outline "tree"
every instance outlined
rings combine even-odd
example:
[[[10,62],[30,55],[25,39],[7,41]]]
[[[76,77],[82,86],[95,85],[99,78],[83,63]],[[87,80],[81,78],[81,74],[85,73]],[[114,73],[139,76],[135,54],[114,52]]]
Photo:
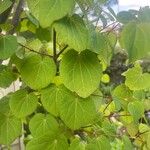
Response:
[[[0,26],[1,30],[0,37],[0,87],[5,88],[9,87],[12,83],[18,79],[22,84],[19,90],[8,94],[0,100],[0,143],[9,147],[16,138],[24,135],[24,143],[27,150],[105,150],[114,149],[125,150],[142,149],[146,150],[150,149],[150,129],[149,125],[150,121],[148,116],[150,109],[150,64],[149,60],[150,46],[150,24],[149,7],[142,8],[138,11],[133,10],[125,11],[116,14],[108,4],[107,0],[21,0],[17,1],[9,0],[1,1],[0,2]],[[7,59],[8,65],[2,64]],[[107,6],[107,10],[103,8]]]

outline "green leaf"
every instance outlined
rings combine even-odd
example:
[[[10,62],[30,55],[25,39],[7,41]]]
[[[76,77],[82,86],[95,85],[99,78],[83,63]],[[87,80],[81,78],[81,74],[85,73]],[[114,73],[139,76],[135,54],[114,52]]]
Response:
[[[49,42],[51,39],[51,31],[47,29],[39,28],[35,30],[37,31],[36,32],[37,38],[41,41],[45,41]]]
[[[84,142],[80,141],[80,139],[76,138],[71,142],[69,149],[70,150],[85,150],[85,146],[86,146]]]
[[[129,137],[124,135],[123,137],[124,149],[125,150],[133,150],[134,149],[132,144],[129,138]]]
[[[15,117],[10,115],[11,116],[7,116],[3,114],[0,114],[0,144],[3,144],[8,145],[12,143],[20,134],[21,136],[22,125],[20,120]]]
[[[129,112],[133,117],[135,121],[139,121],[137,120],[140,119],[144,114],[144,110],[143,103],[139,101],[133,101],[135,102],[130,102],[128,105],[128,110]]]
[[[26,149],[27,150],[43,150],[41,149],[46,150],[67,150],[68,148],[68,144],[67,140],[64,136],[59,134],[60,135],[54,136],[56,135],[48,135],[50,136],[46,135],[41,137],[35,138],[34,138],[27,144]]]
[[[61,65],[60,68],[60,74],[62,78],[63,82],[66,87],[72,91],[76,92],[79,96],[84,97],[84,98],[89,96],[91,94],[98,88],[102,74],[102,69],[97,57],[96,56],[95,54],[87,50],[82,52],[79,54],[75,51],[73,50],[71,50],[67,52],[62,59]]]
[[[127,104],[133,100],[132,94],[133,94],[131,90],[124,84],[122,84],[118,86],[114,89],[113,94],[114,100],[118,100],[118,104],[119,102],[125,110],[127,108]]]
[[[21,76],[23,80],[27,85],[33,89],[40,89],[45,87],[49,85],[53,79],[56,73],[56,67],[53,60],[51,58],[47,57],[43,57],[39,55],[35,54],[30,54],[23,60],[22,67],[20,69]]]
[[[94,140],[90,143],[89,144],[88,146],[87,144],[87,150],[111,150],[110,142],[109,141],[105,136],[101,136],[101,137],[96,138],[98,139],[92,139]]]
[[[39,137],[45,134],[50,133],[56,132],[58,129],[58,124],[56,120],[50,115],[46,115],[39,113],[35,115],[34,116],[30,121],[29,124],[29,128],[33,136],[38,137]]]
[[[141,23],[137,24],[132,22],[128,24],[124,27],[124,28],[121,34],[120,45],[121,43],[122,49],[123,47],[127,51],[129,55],[129,59],[130,61],[134,61],[140,59],[144,57],[149,53],[150,45],[149,40],[150,42],[150,24],[148,23]]]
[[[35,110],[37,106],[38,100],[37,96],[32,93],[28,94],[29,93],[25,90],[18,90],[20,91],[15,91],[17,92],[13,93],[10,99],[10,107],[15,116],[20,117],[18,118],[22,118],[30,114]]]
[[[10,95],[8,95],[4,96],[4,97],[0,99],[0,113],[6,115],[6,116],[10,114],[10,110],[9,103]]]
[[[105,134],[111,137],[112,135],[113,137],[116,133],[117,128],[116,128],[114,124],[110,123],[108,120],[104,120],[102,123],[102,129]]]
[[[7,67],[7,66],[1,65],[0,68],[0,87],[5,88],[9,87],[13,81],[15,81],[17,77],[17,75],[11,71],[12,70]]]
[[[129,69],[125,72],[123,74],[126,78],[125,82],[126,86],[127,86],[132,90],[140,90],[145,89],[150,87],[150,74],[148,73],[142,73],[142,69],[140,65],[139,64],[135,64],[135,66],[133,68]]]
[[[20,120],[14,116],[13,115],[10,110],[9,103],[9,95],[5,97],[3,97],[0,101],[0,144],[9,145],[19,136],[21,135],[22,127],[22,125],[21,120]]]
[[[66,17],[54,23],[54,27],[57,33],[58,39],[59,41],[69,45],[69,47],[74,49],[78,51],[82,51],[86,49],[87,49],[88,45],[88,32],[82,18],[81,19],[78,15],[74,15],[71,17]]]
[[[42,90],[41,93],[41,101],[45,109],[52,114],[56,116],[60,115],[59,114],[59,109],[60,103],[64,96],[64,90],[61,88],[66,88],[64,87],[53,85],[51,85],[47,88]]]
[[[88,49],[98,54],[102,53],[101,52],[101,49],[102,51],[105,46],[105,42],[106,44],[105,38],[101,33],[97,32],[95,30],[93,31],[89,31],[89,45]]]
[[[18,45],[17,42],[17,38],[15,36],[9,35],[5,35],[7,36],[0,36],[0,59],[5,59],[9,58],[12,54],[14,54],[17,49]]]
[[[72,93],[68,91],[68,92],[66,91],[64,100],[61,102],[60,109],[60,114],[61,118],[68,127],[74,130],[87,125],[91,123],[92,123],[95,118],[97,113],[96,108],[94,101],[91,97],[89,97],[85,99],[82,98],[77,96]]]
[[[40,25],[44,28],[48,27],[55,21],[65,16],[73,10],[74,6],[74,0],[64,0],[66,1],[62,0],[27,0],[28,5],[29,9],[35,18],[39,21]]]
[[[0,0],[0,14],[1,14],[6,10],[12,5],[12,1],[8,0],[2,0],[4,1]]]

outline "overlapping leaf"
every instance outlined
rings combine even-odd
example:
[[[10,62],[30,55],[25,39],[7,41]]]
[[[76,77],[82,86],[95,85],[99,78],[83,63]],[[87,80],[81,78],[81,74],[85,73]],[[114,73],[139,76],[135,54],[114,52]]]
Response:
[[[47,135],[36,138],[33,138],[27,145],[26,150],[43,150],[41,149],[46,150],[66,150],[68,149],[68,145],[67,140],[64,136],[60,134],[61,135]]]
[[[41,101],[45,109],[52,114],[56,116],[60,115],[59,114],[59,110],[60,104],[64,97],[64,93],[65,87],[59,86],[58,87],[54,85],[52,85],[47,88],[43,90],[42,89],[41,96]]]
[[[75,130],[75,129],[79,129],[79,128],[87,125],[93,123],[93,121],[95,118],[97,113],[95,104],[93,99],[89,97],[85,99],[79,97],[68,91],[68,92],[65,93],[65,100],[61,103],[60,110],[60,114],[61,118],[68,127]]]
[[[64,0],[66,1],[62,0],[27,0],[28,6],[30,10],[34,17],[38,20],[40,24],[43,28],[48,27],[55,21],[63,17],[69,13],[72,12],[72,11],[74,7],[74,0]]]
[[[14,54],[17,49],[18,45],[17,42],[17,38],[15,36],[9,35],[5,35],[7,36],[0,36],[0,59],[6,59],[10,57],[10,55],[11,57],[13,53]]]
[[[20,120],[13,115],[10,110],[9,103],[9,97],[4,97],[4,98],[0,100],[0,144],[9,145],[19,136],[21,135],[22,127],[21,120]]]
[[[58,36],[58,40],[61,40],[59,41],[69,45],[72,48],[78,51],[82,51],[88,48],[88,32],[84,23],[82,19],[77,15],[75,15],[71,17],[66,17],[54,23],[54,27],[56,31]]]
[[[150,87],[150,74],[148,73],[142,73],[142,69],[139,64],[136,64],[133,68],[129,69],[124,73],[123,74],[126,78],[125,82],[126,86],[127,86],[132,90],[140,90],[145,89]]]
[[[124,28],[121,34],[121,37],[120,42],[122,46],[122,48],[126,49],[129,55],[129,57],[130,61],[134,61],[142,58],[147,55],[150,51],[150,42],[149,44],[150,38],[150,24],[148,23],[141,23],[137,24],[132,22],[128,24],[124,27]]]
[[[33,136],[38,137],[39,137],[45,134],[50,133],[56,132],[58,129],[58,124],[56,120],[50,115],[46,115],[39,113],[35,115],[31,120],[29,124],[29,128]]]
[[[111,150],[110,142],[109,141],[105,136],[102,136],[96,139],[92,139],[94,140],[88,145],[87,146],[87,150]]]

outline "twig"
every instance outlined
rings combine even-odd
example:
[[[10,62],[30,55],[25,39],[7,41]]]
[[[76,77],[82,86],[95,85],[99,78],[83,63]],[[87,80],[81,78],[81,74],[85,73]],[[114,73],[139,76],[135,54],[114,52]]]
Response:
[[[56,32],[54,28],[53,30],[53,58],[55,63],[57,64],[57,55],[56,42]]]
[[[112,102],[112,99],[107,105],[103,111],[104,114],[105,112],[109,106]]]
[[[13,34],[14,33],[16,28],[18,25],[20,20],[20,16],[23,10],[24,0],[19,0],[19,2],[13,17],[12,20],[12,25],[14,26],[13,29],[12,29],[7,33],[9,34]]]
[[[107,34],[107,35],[111,34],[109,33],[114,30],[119,24],[118,22],[116,25],[111,28],[112,29],[108,31]]]
[[[115,24],[116,23],[118,23],[116,21],[108,25],[104,28],[99,31],[101,32],[111,26]]]
[[[48,57],[52,58],[54,57],[48,54],[39,52],[30,48],[26,46],[21,44],[20,42],[19,45],[27,49],[32,52],[42,55],[48,56]]]
[[[57,54],[57,58],[63,53],[68,46],[67,44],[62,50],[59,50],[61,51]]]

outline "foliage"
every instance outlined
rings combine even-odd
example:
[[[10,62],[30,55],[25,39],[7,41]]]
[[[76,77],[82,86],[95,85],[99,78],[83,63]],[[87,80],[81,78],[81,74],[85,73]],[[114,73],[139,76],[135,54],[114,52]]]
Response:
[[[4,1],[0,0],[0,88],[7,88],[16,80],[20,81],[20,89],[5,96],[0,100],[0,144],[9,147],[17,137],[23,136],[26,150],[130,150],[137,149],[150,150],[150,144],[150,63],[150,17],[148,14],[150,11],[149,7],[142,8],[138,11],[134,10],[125,11],[115,14],[110,5],[118,1],[95,0],[26,0],[24,4],[22,0],[6,0]]]

